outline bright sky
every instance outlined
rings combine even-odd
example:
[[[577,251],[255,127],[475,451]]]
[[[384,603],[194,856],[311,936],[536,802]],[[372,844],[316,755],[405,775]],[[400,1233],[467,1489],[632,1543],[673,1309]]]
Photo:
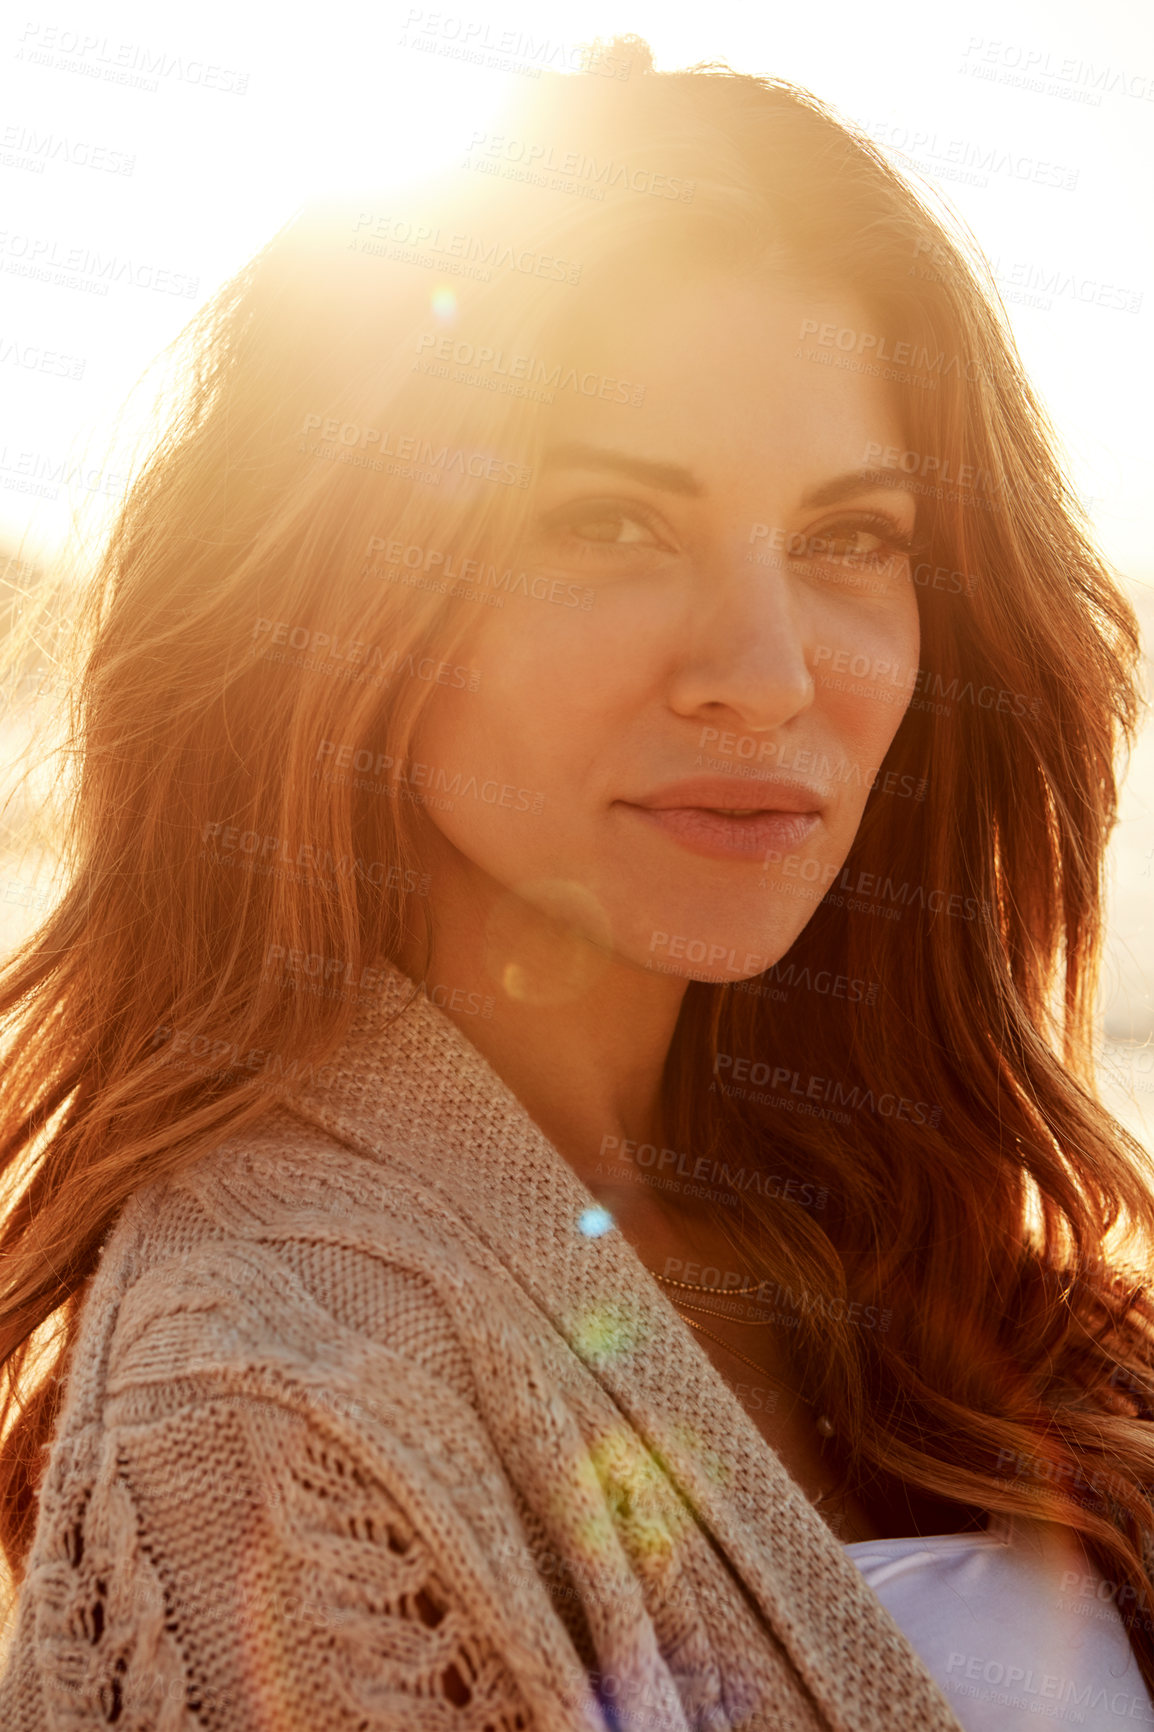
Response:
[[[963,8],[896,0],[881,8],[838,0],[807,8],[743,0],[679,7],[666,0],[459,0],[460,11],[389,0],[271,8],[261,0],[204,0],[180,13],[112,0],[17,0],[0,29],[0,537],[46,553],[63,540],[74,505],[91,515],[110,506],[117,473],[99,474],[114,415],[139,374],[204,299],[314,191],[353,191],[461,159],[500,103],[509,75],[492,63],[512,50],[522,67],[575,65],[580,43],[624,31],[646,37],[661,69],[723,58],[738,70],[793,79],[865,125],[882,144],[904,149],[963,215],[996,265],[1023,355],[1061,431],[1105,550],[1150,601],[1154,547],[1148,526],[1154,431],[1150,407],[1154,321],[1154,235],[1148,195],[1154,172],[1154,7],[1135,0],[975,0]],[[1131,910],[1112,957],[1117,1026],[1154,1033],[1154,932],[1146,915],[1154,882],[1154,756],[1150,745],[1127,806],[1118,907]],[[60,269],[71,254],[80,267],[65,283],[29,276],[28,267]],[[71,488],[51,478],[63,464],[82,466]],[[110,283],[90,256],[115,263]]]

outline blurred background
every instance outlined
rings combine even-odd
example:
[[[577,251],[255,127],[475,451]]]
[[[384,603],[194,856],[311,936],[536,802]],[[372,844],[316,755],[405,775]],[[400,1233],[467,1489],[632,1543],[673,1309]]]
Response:
[[[78,570],[97,547],[149,411],[149,392],[132,389],[201,303],[313,194],[346,193],[463,160],[491,123],[510,83],[549,68],[579,70],[583,44],[629,31],[646,38],[662,71],[711,60],[804,85],[856,123],[960,213],[991,261],[1023,356],[1057,426],[1104,552],[1120,573],[1154,645],[1154,550],[1148,513],[1154,422],[1149,409],[1154,349],[1154,231],[1148,212],[1154,152],[1154,9],[1141,0],[974,0],[962,9],[898,0],[878,9],[832,0],[802,9],[727,0],[680,11],[665,0],[460,0],[461,11],[385,1],[268,9],[252,0],[207,0],[182,12],[97,0],[23,8],[21,0],[0,25],[0,568],[0,632],[66,552]],[[1112,1110],[1154,1150],[1154,733],[1145,728],[1129,768],[1111,863],[1109,951],[1100,1005],[1105,1091]],[[50,855],[22,832],[55,773],[45,766],[11,793],[0,833],[0,949],[7,950],[41,915],[50,894]],[[47,640],[3,693],[1,757],[9,781],[37,716],[60,695]]]

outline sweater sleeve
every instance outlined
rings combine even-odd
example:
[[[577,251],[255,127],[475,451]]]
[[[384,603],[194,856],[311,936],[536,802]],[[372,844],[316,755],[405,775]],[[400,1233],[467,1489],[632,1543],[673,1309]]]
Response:
[[[429,1522],[421,1523],[320,1420],[270,1399],[202,1399],[145,1424],[121,1424],[102,1433],[95,1476],[81,1507],[55,1509],[49,1540],[25,1582],[7,1677],[0,1690],[5,1727],[80,1732],[110,1725],[131,1732],[358,1732],[541,1732],[503,1656],[482,1600],[459,1591]],[[558,1701],[557,1727],[571,1723]]]

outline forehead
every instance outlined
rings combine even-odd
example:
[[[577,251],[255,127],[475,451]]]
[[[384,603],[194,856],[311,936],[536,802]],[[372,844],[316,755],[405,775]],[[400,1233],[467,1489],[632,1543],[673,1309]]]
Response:
[[[634,289],[581,331],[573,355],[596,379],[581,383],[588,395],[562,391],[544,416],[549,440],[586,442],[679,461],[716,480],[753,473],[772,462],[775,475],[812,479],[817,471],[840,472],[863,464],[870,441],[890,446],[903,443],[903,418],[895,391],[876,369],[802,334],[831,322],[839,329],[871,330],[875,321],[854,295],[767,284],[743,278],[703,275],[678,284]],[[645,389],[641,403],[622,402],[618,382]],[[607,381],[604,396],[592,394],[598,380]]]

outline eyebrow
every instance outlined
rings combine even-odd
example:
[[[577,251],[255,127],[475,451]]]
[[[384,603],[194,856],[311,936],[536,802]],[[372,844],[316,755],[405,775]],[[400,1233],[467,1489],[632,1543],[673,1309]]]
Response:
[[[696,497],[702,496],[706,491],[702,483],[683,467],[642,458],[585,443],[570,442],[553,447],[543,455],[542,469],[557,467],[580,467],[615,470],[661,490]]]
[[[706,492],[705,485],[686,468],[579,442],[569,442],[550,448],[543,456],[541,468],[580,467],[615,471],[661,490],[691,497],[702,497]],[[800,502],[804,508],[834,504],[861,491],[880,488],[912,495],[913,489],[903,483],[900,471],[860,469],[846,472],[809,491]]]
[[[804,495],[801,501],[802,507],[816,507],[836,503],[858,492],[880,488],[913,496],[913,489],[901,480],[901,472],[893,470],[861,469],[847,472],[824,483]]]

